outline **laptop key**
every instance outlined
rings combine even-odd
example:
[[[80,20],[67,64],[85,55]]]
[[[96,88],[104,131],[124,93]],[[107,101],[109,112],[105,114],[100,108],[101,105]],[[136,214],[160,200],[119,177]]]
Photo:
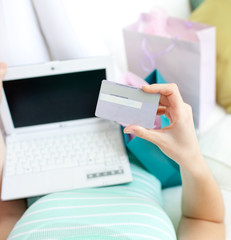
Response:
[[[76,133],[60,136],[48,137],[37,139],[24,140],[19,143],[15,142],[8,145],[7,158],[12,165],[6,172],[10,175],[19,174],[29,174],[32,172],[47,171],[53,169],[58,169],[89,166],[92,167],[102,165],[106,166],[118,164],[124,159],[120,157],[120,149],[124,155],[122,147],[115,139],[114,135],[119,133],[116,129],[107,130],[96,133],[92,133],[90,132],[76,135]],[[19,164],[20,168],[14,169],[16,165],[15,163]]]

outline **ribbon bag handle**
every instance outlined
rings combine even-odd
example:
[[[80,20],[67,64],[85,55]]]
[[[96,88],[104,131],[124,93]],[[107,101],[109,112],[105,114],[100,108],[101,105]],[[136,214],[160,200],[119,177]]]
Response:
[[[152,55],[148,50],[147,47],[147,40],[145,37],[142,39],[141,48],[144,55],[144,57],[141,61],[141,64],[142,68],[145,72],[149,72],[149,73],[156,69],[156,59],[169,52],[172,50],[176,43],[176,41],[178,38],[179,37],[174,38],[167,48],[160,52]]]

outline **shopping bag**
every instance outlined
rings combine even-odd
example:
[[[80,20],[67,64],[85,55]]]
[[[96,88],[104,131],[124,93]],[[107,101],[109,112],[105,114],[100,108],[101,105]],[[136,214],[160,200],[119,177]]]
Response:
[[[142,14],[137,22],[123,29],[124,40],[128,67],[128,70],[143,78],[149,75],[156,67],[167,83],[176,83],[178,86],[184,101],[192,106],[194,118],[195,127],[200,128],[206,121],[215,104],[215,63],[216,59],[215,46],[215,28],[209,25],[191,22],[175,18],[158,15],[153,19],[153,14]],[[148,22],[149,26],[147,29],[141,26]]]
[[[172,160],[163,153],[156,145],[141,138],[137,137],[133,137],[131,138],[129,134],[124,134],[124,139],[126,147],[131,154],[152,174],[159,179],[162,185],[162,188],[172,187],[181,184],[181,178],[179,169],[179,165]],[[151,74],[147,76],[145,80],[150,84],[157,83],[165,83],[165,81],[161,75],[156,69]],[[164,127],[170,124],[167,118],[161,115],[161,127]]]

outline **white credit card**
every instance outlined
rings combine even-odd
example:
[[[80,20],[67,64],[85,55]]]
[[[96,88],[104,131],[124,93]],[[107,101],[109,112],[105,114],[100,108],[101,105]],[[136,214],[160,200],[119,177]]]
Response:
[[[146,128],[153,129],[154,125],[157,109],[158,108],[160,95],[158,94],[146,93],[141,89],[109,81],[103,79],[101,86],[96,109],[95,116],[114,121],[128,125],[133,124],[139,125]]]

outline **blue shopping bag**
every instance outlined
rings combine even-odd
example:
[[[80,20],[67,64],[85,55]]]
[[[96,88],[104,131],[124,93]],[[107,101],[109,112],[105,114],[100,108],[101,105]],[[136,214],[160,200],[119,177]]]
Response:
[[[136,137],[131,140],[127,134],[124,134],[124,138],[126,147],[129,152],[152,174],[159,179],[162,185],[162,188],[172,187],[181,184],[181,178],[180,174],[179,165],[172,160],[168,157],[154,144],[138,137]],[[166,83],[160,73],[156,69],[145,79],[149,84],[158,83]],[[161,116],[161,127],[169,126],[169,121],[165,116]]]

